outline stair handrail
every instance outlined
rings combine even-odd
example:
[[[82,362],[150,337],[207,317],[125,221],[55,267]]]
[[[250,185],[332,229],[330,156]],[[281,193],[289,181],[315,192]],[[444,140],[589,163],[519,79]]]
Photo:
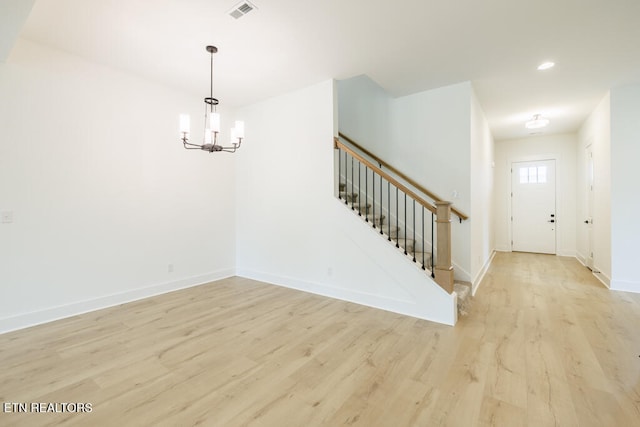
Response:
[[[443,199],[431,191],[425,188],[397,169],[357,143],[343,133],[339,132],[339,137],[344,139],[360,151],[375,161],[380,167],[375,166],[369,161],[344,144],[340,142],[338,137],[334,137],[336,148],[339,146],[348,151],[358,159],[368,164],[375,169],[382,173],[382,167],[386,168],[402,179],[413,187],[417,189],[435,202],[443,201]],[[430,203],[426,201],[403,185],[396,179],[385,173],[385,179],[390,180],[393,184],[405,189],[419,202],[424,202],[423,206],[431,211],[435,213],[435,207]],[[451,205],[451,212],[459,218],[461,222],[470,218],[470,217]]]
[[[416,200],[416,202],[431,212],[435,214],[437,213],[435,206],[420,196],[404,185],[395,178],[387,173],[367,159],[346,145],[340,142],[338,138],[334,138],[335,146],[336,149],[341,149],[349,153],[353,157],[359,160],[363,164],[371,169],[409,196]]]

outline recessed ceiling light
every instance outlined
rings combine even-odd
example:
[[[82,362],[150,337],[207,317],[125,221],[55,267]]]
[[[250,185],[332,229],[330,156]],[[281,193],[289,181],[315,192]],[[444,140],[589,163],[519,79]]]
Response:
[[[541,64],[536,68],[539,70],[547,70],[555,66],[555,63],[553,62],[548,61]]]

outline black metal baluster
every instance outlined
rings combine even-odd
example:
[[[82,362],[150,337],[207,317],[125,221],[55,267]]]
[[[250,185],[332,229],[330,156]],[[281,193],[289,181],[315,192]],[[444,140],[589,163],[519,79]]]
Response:
[[[405,227],[404,236],[404,254],[407,255],[407,227],[407,195],[405,191],[404,196],[404,223]]]
[[[372,220],[374,230],[376,228],[375,213],[375,171],[376,170],[372,169],[372,212]]]
[[[368,210],[367,206],[368,202],[368,166],[365,165],[365,205],[364,203],[365,209],[365,221],[368,222]]]
[[[391,241],[391,221],[390,202],[390,187],[391,183],[388,181],[387,180],[388,186],[388,209],[387,211],[389,216],[388,227],[388,240]]]
[[[345,150],[344,157],[344,201],[345,205],[347,203],[349,188],[347,185],[347,181],[349,177],[347,174],[347,153]],[[340,171],[342,168],[342,149],[338,149],[338,170]],[[338,191],[340,191],[340,184],[338,184]]]
[[[340,193],[341,181],[341,173],[342,163],[341,150],[338,146],[338,153],[339,165],[338,170],[339,190],[339,199],[341,199],[342,198]],[[345,191],[345,199],[346,197],[346,189]],[[346,179],[345,177],[345,181],[346,183]]]
[[[358,201],[357,199],[358,207],[358,215],[361,216],[361,164],[359,161],[358,166]]]
[[[426,269],[425,264],[425,245],[424,226],[424,218],[425,208],[426,207],[422,206],[422,240],[421,244],[422,250],[422,269],[424,270]]]
[[[345,195],[345,204],[349,205],[348,204],[348,156],[347,158],[348,154],[345,150],[344,154],[345,160],[344,158],[345,176],[345,189],[344,187]]]
[[[399,236],[399,218],[398,207],[399,203],[398,192],[398,187],[394,185],[396,189],[396,227],[398,231],[396,234],[396,247],[399,248],[399,244],[398,240]]]
[[[354,208],[354,202],[353,198],[354,196],[354,158],[355,157],[351,156],[351,161],[352,159],[351,166],[351,205],[352,211]]]
[[[416,202],[414,198],[413,201],[412,217],[413,223],[413,252],[413,262],[416,262],[415,253],[415,239],[416,235],[415,224],[415,204]]]
[[[382,219],[383,209],[383,192],[382,175],[380,175],[380,211],[381,217]],[[380,230],[380,234],[383,235],[383,227],[382,220],[381,218]],[[389,213],[386,214],[389,215]]]
[[[435,278],[434,261],[436,250],[435,252],[434,241],[434,214],[432,211],[431,215],[432,219],[431,220],[431,249],[432,253],[431,258],[431,274],[432,278]]]

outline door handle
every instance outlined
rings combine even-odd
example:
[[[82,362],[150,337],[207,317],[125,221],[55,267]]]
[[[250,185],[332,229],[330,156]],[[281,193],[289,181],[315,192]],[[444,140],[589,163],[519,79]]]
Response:
[[[589,220],[585,220],[584,222],[585,224],[589,224]]]
[[[556,220],[552,219],[547,222],[551,223],[555,223],[555,221]]]

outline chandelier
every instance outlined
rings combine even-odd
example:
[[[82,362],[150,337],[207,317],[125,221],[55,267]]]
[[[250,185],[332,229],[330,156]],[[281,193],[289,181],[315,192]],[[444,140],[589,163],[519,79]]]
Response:
[[[204,122],[204,135],[202,144],[197,144],[189,141],[190,127],[190,116],[186,114],[180,114],[180,126],[181,140],[185,149],[198,149],[210,152],[235,152],[241,145],[244,135],[244,122],[240,121],[235,121],[235,127],[231,129],[229,146],[225,146],[218,144],[218,135],[220,132],[220,114],[215,110],[219,102],[213,95],[213,56],[217,51],[216,46],[206,46],[206,51],[210,53],[210,95],[204,98],[205,107]]]

